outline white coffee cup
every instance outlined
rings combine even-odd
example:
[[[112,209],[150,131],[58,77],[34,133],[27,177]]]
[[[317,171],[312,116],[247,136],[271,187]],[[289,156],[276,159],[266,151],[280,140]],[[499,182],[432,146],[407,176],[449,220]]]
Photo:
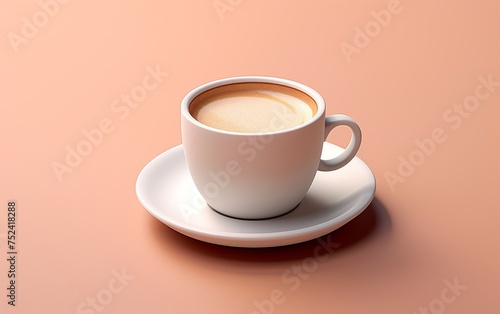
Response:
[[[325,118],[325,102],[319,93],[311,88],[300,83],[280,78],[257,76],[240,76],[212,81],[194,89],[185,96],[181,103],[181,127],[183,148],[190,173],[197,188],[210,207],[220,213],[234,218],[249,219],[264,219],[280,216],[294,209],[305,196],[312,183],[317,171],[331,171],[343,167],[357,154],[361,141],[361,131],[356,122],[348,116],[339,114],[329,116]],[[219,129],[196,120],[190,110],[190,106],[197,96],[204,95],[209,91],[217,94],[217,90],[226,86],[245,86],[241,83],[257,83],[270,84],[299,91],[311,98],[317,106],[311,117],[301,124],[286,129],[255,132],[243,132]],[[321,159],[322,146],[331,130],[341,124],[350,128],[352,132],[350,143],[340,155],[328,160]],[[284,117],[273,117],[274,124]]]

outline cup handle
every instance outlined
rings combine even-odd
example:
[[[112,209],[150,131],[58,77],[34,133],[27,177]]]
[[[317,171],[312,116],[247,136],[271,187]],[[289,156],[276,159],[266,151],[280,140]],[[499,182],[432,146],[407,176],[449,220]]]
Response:
[[[360,146],[362,137],[360,129],[358,125],[353,119],[348,116],[341,114],[335,114],[337,115],[332,115],[325,118],[325,135],[324,137],[325,141],[330,132],[336,127],[341,125],[345,125],[351,129],[351,138],[349,143],[345,150],[338,156],[328,160],[320,159],[318,170],[323,171],[331,171],[336,170],[344,166],[352,160],[355,156]]]

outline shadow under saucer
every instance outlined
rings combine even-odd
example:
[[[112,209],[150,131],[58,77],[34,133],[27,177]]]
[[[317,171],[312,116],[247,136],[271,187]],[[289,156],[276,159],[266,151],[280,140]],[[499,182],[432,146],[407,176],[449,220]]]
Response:
[[[330,244],[336,253],[348,249],[353,248],[361,243],[381,236],[390,232],[392,224],[389,214],[387,210],[380,200],[375,197],[368,207],[354,219],[342,227],[334,231],[315,239],[295,244],[285,246],[261,248],[246,248],[223,246],[200,241],[194,239],[183,235],[171,229],[152,217],[150,217],[151,231],[162,247],[168,246],[185,252],[185,253],[194,255],[198,258],[210,258],[224,260],[230,260],[243,263],[269,263],[293,260],[300,260],[311,256],[318,246]]]

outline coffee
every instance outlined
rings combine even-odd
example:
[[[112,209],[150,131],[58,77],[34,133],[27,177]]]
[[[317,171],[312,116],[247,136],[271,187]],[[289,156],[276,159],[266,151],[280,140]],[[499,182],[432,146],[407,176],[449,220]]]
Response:
[[[193,99],[189,107],[190,114],[198,121],[208,126],[226,131],[246,133],[264,133],[292,128],[308,121],[317,113],[317,107],[315,101],[308,95],[294,88],[270,83],[257,83],[247,82],[224,85],[205,91]]]

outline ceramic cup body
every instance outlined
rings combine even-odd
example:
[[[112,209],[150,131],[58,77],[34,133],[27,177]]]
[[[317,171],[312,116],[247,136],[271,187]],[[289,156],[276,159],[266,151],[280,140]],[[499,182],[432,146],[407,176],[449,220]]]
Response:
[[[197,188],[210,207],[222,214],[235,218],[248,219],[265,219],[285,214],[295,208],[305,196],[313,181],[317,170],[328,171],[338,169],[346,164],[355,156],[361,141],[361,133],[356,123],[349,117],[342,115],[335,115],[325,118],[325,103],[321,95],[309,87],[296,82],[279,78],[256,76],[243,76],[218,80],[197,87],[185,96],[181,104],[181,120],[182,142],[189,171]],[[315,101],[317,108],[315,115],[309,120],[295,127],[279,131],[260,133],[242,133],[226,131],[210,127],[198,121],[190,114],[189,105],[195,97],[206,91],[223,85],[248,82],[269,83],[295,88],[307,94]],[[343,154],[331,160],[320,160],[323,143],[329,132],[338,125],[346,125],[352,129],[351,141]],[[278,116],[276,121],[287,118]]]

